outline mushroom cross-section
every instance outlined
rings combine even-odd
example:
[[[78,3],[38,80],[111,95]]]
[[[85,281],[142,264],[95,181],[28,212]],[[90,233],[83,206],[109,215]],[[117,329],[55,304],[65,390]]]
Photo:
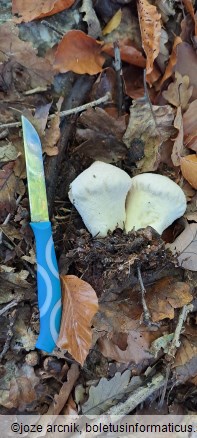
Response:
[[[134,228],[136,230],[150,226],[156,230],[160,234],[178,218],[182,216],[186,209],[186,198],[181,188],[169,178],[162,175],[149,173],[145,173],[133,177],[131,181],[131,187],[127,196],[126,205],[126,220],[125,229],[127,233]]]
[[[70,200],[77,210],[82,218],[84,223],[89,231],[94,236],[105,237],[109,230],[114,231],[117,227],[124,229],[126,217],[125,207],[126,197],[131,185],[131,179],[128,174],[119,168],[110,164],[98,161],[97,161],[84,171],[71,183],[68,195]]]

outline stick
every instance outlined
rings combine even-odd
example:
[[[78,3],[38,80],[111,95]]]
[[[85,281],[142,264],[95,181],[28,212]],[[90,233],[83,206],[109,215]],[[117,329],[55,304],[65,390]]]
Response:
[[[165,376],[162,375],[164,374],[159,373],[154,376],[150,382],[143,386],[141,386],[137,389],[128,397],[126,401],[122,402],[120,402],[116,405],[112,407],[103,414],[108,415],[127,415],[131,412],[140,404],[146,400],[151,395],[165,384]]]
[[[98,99],[80,106],[64,111],[60,112],[59,115],[62,118],[72,114],[76,114],[85,110],[91,107],[94,107],[101,104],[102,103],[104,103],[110,100],[111,99],[111,95],[108,91],[104,96]],[[14,122],[12,123],[2,124],[0,125],[0,129],[9,128],[21,127],[21,122]],[[52,114],[48,116],[48,120],[50,120],[54,118],[57,114]]]

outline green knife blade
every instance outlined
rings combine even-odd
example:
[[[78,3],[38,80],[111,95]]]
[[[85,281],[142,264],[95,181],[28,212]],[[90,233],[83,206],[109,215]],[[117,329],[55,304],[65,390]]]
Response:
[[[41,143],[38,135],[35,129],[32,129],[32,124],[22,115],[22,125],[23,133],[26,164],[28,186],[29,198],[31,214],[31,218],[32,222],[48,221],[49,220],[47,199],[44,172]]]

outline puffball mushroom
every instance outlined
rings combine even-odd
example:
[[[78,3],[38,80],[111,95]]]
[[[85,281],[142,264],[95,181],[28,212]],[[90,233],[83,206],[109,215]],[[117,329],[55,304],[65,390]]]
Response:
[[[82,218],[84,223],[89,231],[94,236],[105,237],[109,230],[113,231],[118,227],[123,229],[124,227],[126,216],[125,207],[126,197],[131,185],[131,179],[128,174],[119,168],[109,164],[99,161],[95,161],[91,166],[84,171],[71,183],[68,195],[70,200],[77,210]]]
[[[158,174],[144,173],[145,174],[140,174],[132,178],[132,182],[130,190],[129,190],[126,202],[126,219],[125,228],[127,233],[134,228],[136,230],[150,226],[156,230],[160,234],[178,218],[182,216],[186,209],[186,198],[181,188],[169,178]]]

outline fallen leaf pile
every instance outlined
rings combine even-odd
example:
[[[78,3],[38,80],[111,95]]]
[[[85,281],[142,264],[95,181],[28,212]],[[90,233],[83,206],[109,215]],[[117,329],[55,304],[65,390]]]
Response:
[[[75,415],[101,415],[107,412],[118,414],[120,403],[123,414],[148,412],[160,413],[157,403],[164,399],[165,413],[172,413],[179,408],[183,415],[196,410],[197,365],[196,311],[197,257],[197,68],[196,56],[197,38],[197,6],[195,0],[118,0],[81,0],[13,0],[1,6],[2,17],[0,27],[0,304],[1,333],[0,338],[0,408],[2,414]],[[146,172],[154,172],[168,177],[182,188],[187,198],[187,209],[183,217],[175,221],[161,236],[150,227],[126,234],[118,228],[104,238],[90,235],[76,210],[69,201],[68,194],[70,183],[96,160],[103,161],[123,169],[131,177]],[[37,303],[36,256],[33,233],[29,225],[31,219],[24,150],[21,127],[21,115],[27,117],[37,131],[42,143],[47,195],[62,289],[62,320],[57,346],[51,354],[34,349],[40,328],[39,312]]]

